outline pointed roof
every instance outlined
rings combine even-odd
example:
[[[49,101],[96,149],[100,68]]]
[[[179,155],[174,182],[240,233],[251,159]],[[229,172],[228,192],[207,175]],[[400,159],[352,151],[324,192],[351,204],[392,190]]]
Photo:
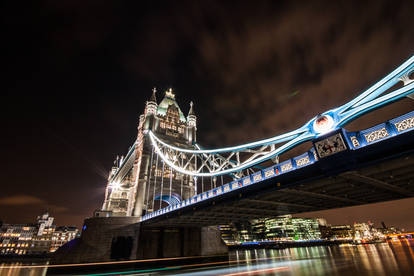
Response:
[[[193,110],[193,105],[194,105],[192,101],[190,103],[190,109],[188,115],[189,116],[193,115],[194,116],[195,116],[194,109]]]
[[[152,102],[157,103],[156,97],[156,93],[157,91],[155,87],[152,89],[152,93],[153,92],[151,97],[149,101]]]
[[[174,107],[178,108],[179,113],[180,121],[186,122],[186,119],[179,106],[175,99],[175,94],[173,94],[173,92],[171,88],[169,90],[165,91],[165,96],[158,106],[157,110],[157,114],[160,115],[165,116],[168,108],[171,105],[176,106]]]

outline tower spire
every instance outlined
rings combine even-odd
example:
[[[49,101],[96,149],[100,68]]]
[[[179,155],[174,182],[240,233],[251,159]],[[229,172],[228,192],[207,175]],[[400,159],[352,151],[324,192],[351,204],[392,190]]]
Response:
[[[144,114],[146,116],[151,115],[155,115],[157,110],[157,106],[158,106],[156,98],[156,93],[157,91],[155,87],[152,90],[152,95],[150,99],[146,103],[146,108]]]
[[[190,109],[187,118],[187,123],[189,127],[194,129],[194,132],[192,136],[193,141],[195,141],[195,133],[197,122],[197,118],[194,112],[193,102],[191,100],[190,105]]]
[[[192,101],[190,103],[190,109],[188,115],[189,117],[191,115],[195,115],[194,111],[193,106],[194,105]]]
[[[152,92],[153,92],[151,97],[149,101],[156,103],[157,103],[156,97],[156,93],[157,91],[155,86],[152,90]]]

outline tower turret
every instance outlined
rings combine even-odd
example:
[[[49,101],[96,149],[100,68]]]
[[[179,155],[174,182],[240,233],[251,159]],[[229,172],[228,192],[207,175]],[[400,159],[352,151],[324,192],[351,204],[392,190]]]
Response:
[[[152,129],[155,116],[156,116],[158,104],[157,105],[156,94],[157,91],[155,87],[152,90],[152,95],[149,101],[146,102],[146,105],[144,115],[145,116],[144,129]]]
[[[156,98],[156,93],[157,91],[155,87],[152,90],[152,95],[149,101],[146,102],[145,115],[147,116],[152,114],[156,114],[157,108],[158,106]]]
[[[194,112],[193,104],[192,100],[190,103],[190,109],[187,118],[188,131],[188,135],[187,138],[190,144],[192,144],[196,142],[196,138],[197,122],[197,118]]]
[[[156,156],[149,134],[149,130],[164,141],[184,148],[193,149],[196,135],[196,118],[192,102],[187,118],[182,112],[176,100],[172,89],[165,90],[165,95],[158,104],[154,87],[151,96],[146,103],[144,112],[139,118],[137,138],[125,157],[117,160],[109,177],[105,193],[105,198],[102,210],[106,212],[104,216],[140,216],[145,212],[150,212],[158,209],[165,205],[164,197],[176,198],[182,201],[191,197],[195,194],[195,187],[193,179],[163,166],[162,162]],[[161,184],[168,181],[169,185]]]

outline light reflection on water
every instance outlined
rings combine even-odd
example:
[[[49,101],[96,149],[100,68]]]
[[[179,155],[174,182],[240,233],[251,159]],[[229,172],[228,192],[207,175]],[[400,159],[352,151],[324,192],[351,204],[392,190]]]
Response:
[[[261,267],[254,265],[260,263],[270,263],[265,261],[253,261],[247,266],[242,262],[246,260],[254,260],[272,257],[275,258],[270,262],[274,267],[278,266],[288,266],[287,270],[279,271],[272,273],[265,273],[262,275],[394,275],[414,275],[414,240],[401,240],[401,241],[373,244],[358,245],[328,246],[322,246],[295,248],[279,249],[241,250],[230,253],[230,260],[240,260],[240,265],[227,273],[240,275],[244,271],[245,273],[252,272]]]
[[[46,262],[33,262],[27,261],[21,262],[23,261],[16,262],[9,261],[5,262],[0,262],[0,276],[41,276],[46,275],[47,270],[48,269],[44,267],[36,268],[22,268],[19,266],[40,265],[45,265],[48,263]],[[13,267],[11,268],[4,268],[6,267]]]
[[[315,275],[390,275],[394,276],[403,275],[414,275],[414,240],[402,240],[384,243],[360,245],[323,246],[279,249],[259,249],[230,251],[229,256],[229,262],[223,262],[227,265],[220,265],[188,268],[183,270],[165,271],[151,271],[151,275],[195,275],[199,276],[216,275],[238,276],[243,275],[278,275],[289,276],[298,275],[302,276]],[[0,276],[27,276],[46,275],[46,268],[4,268],[5,266],[18,265],[27,265],[31,263],[0,263]],[[129,273],[124,270],[121,275],[149,275],[148,273]]]

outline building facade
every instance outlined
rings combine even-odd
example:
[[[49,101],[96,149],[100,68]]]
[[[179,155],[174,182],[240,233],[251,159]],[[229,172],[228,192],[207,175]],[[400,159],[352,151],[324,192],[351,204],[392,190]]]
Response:
[[[70,241],[76,238],[78,234],[78,230],[76,227],[70,226],[58,226],[60,227],[56,227],[52,235],[51,242],[50,252],[54,252],[55,251],[60,247],[69,241]]]
[[[125,157],[117,158],[109,175],[102,210],[95,212],[95,216],[139,216],[191,197],[196,191],[193,178],[174,171],[162,162],[153,149],[148,133],[150,130],[165,142],[183,148],[193,149],[196,141],[197,120],[191,102],[187,118],[183,113],[176,101],[175,96],[171,89],[165,92],[165,96],[158,105],[156,97],[156,90],[154,89],[151,98],[147,101],[144,112],[139,118],[137,138]]]
[[[51,252],[54,252],[57,248],[75,238],[78,233],[78,229],[75,227],[57,227],[53,224],[54,218],[47,213],[37,217],[37,223],[29,224],[3,224],[0,229],[0,255],[44,255]],[[62,235],[62,229],[70,229],[69,234]]]
[[[220,229],[223,241],[228,245],[237,244],[248,242],[265,241],[287,241],[304,240],[308,241],[313,240],[321,240],[321,234],[319,222],[319,219],[309,218],[295,218],[290,215],[286,215],[273,218],[255,219],[242,224],[238,223],[230,225],[220,225]]]

